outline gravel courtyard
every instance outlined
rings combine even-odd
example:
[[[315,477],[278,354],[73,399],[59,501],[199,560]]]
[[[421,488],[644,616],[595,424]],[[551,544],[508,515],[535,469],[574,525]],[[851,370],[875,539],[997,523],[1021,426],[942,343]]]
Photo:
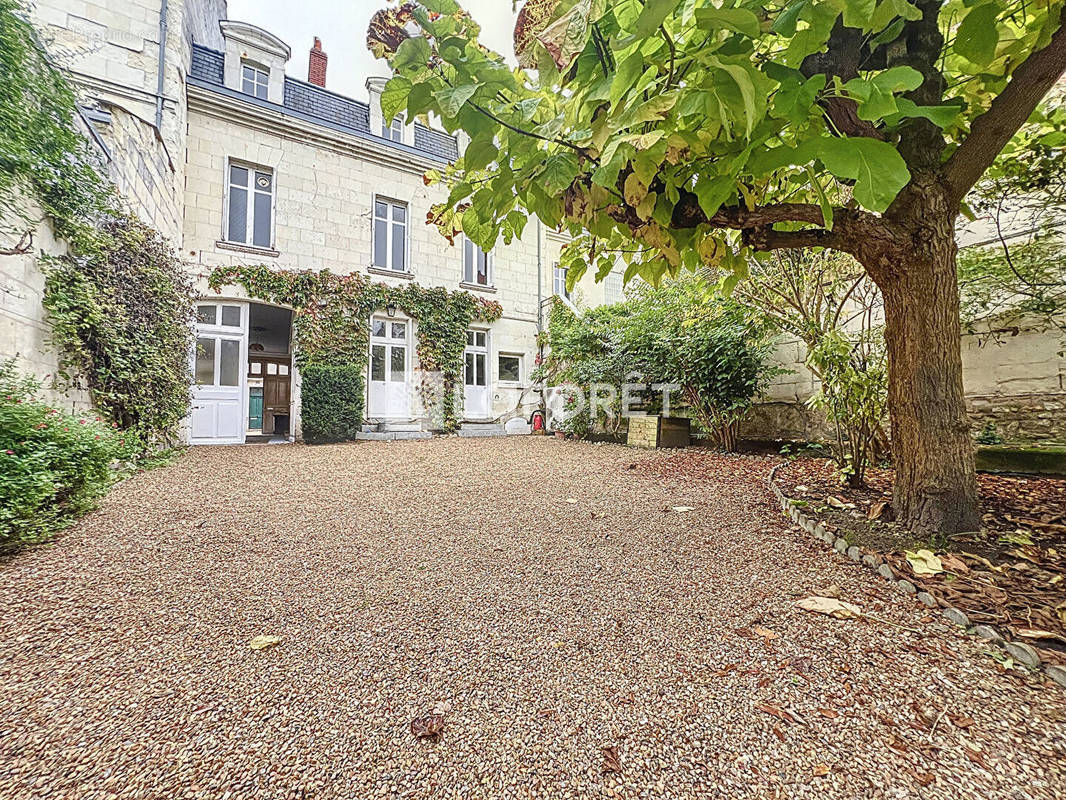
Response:
[[[761,482],[771,462],[715,456],[718,480],[694,482],[672,477],[669,454],[521,436],[505,439],[193,449],[171,466],[128,479],[93,513],[48,545],[0,562],[0,798],[83,798],[1054,798],[1066,793],[1066,694],[1003,668],[974,644],[851,562],[784,525]],[[794,600],[830,585],[882,621],[839,621],[795,609]],[[416,739],[409,724],[435,710],[444,714],[444,727],[436,742]],[[257,634],[282,637],[280,645],[257,652],[248,645]]]

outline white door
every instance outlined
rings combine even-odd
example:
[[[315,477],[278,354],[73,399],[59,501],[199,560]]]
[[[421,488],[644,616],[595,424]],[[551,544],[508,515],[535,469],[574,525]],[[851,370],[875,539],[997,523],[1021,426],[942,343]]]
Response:
[[[386,418],[406,418],[410,416],[409,387],[408,321],[375,318],[371,320],[370,357],[370,375],[368,395],[368,417],[377,419]]]
[[[489,397],[487,332],[482,330],[468,330],[467,335],[467,346],[465,350],[464,389],[464,417],[468,419],[484,419],[489,417]]]
[[[193,358],[194,382],[191,415],[191,444],[231,444],[244,442],[246,414],[245,394],[247,353],[247,305],[234,303],[199,303],[197,307],[196,335]]]

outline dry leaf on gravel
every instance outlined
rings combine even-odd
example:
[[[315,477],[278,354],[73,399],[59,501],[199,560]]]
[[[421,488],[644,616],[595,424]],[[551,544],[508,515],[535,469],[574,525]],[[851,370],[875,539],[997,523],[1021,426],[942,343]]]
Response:
[[[280,636],[258,635],[249,642],[249,647],[253,650],[264,650],[280,644],[281,640]]]
[[[783,721],[806,725],[805,721],[798,713],[767,703],[760,703],[755,705],[756,709],[775,717]]]
[[[780,638],[779,634],[769,629],[757,625],[753,627],[753,632],[758,635],[769,641]]]
[[[915,575],[922,576],[936,575],[943,572],[943,566],[940,558],[927,549],[921,549],[916,552],[909,551],[905,551],[906,558],[910,563]]]
[[[877,520],[882,518],[889,506],[888,501],[877,501],[872,504],[869,509],[867,515],[868,519],[873,520]]]
[[[816,764],[813,769],[813,775],[816,777],[824,777],[829,775],[831,770],[828,765],[822,764]]]
[[[444,718],[442,714],[433,713],[426,716],[413,719],[410,724],[410,731],[417,739],[427,739],[433,741],[438,739],[443,728]]]
[[[563,501],[568,504],[575,504],[579,501],[575,498],[567,498]]]
[[[831,719],[839,717],[839,713],[836,710],[825,708],[818,709],[818,713],[824,717]]]
[[[862,617],[862,610],[857,606],[835,598],[812,596],[796,601],[795,605],[805,610],[830,616],[837,619],[857,619]]]
[[[603,757],[602,772],[604,774],[613,773],[620,774],[622,770],[617,746],[601,747],[601,752]]]

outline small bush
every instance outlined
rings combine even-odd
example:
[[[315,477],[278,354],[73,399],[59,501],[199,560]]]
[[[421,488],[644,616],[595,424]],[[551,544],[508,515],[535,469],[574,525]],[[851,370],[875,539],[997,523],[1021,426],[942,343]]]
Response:
[[[312,444],[352,440],[363,424],[364,382],[361,365],[352,364],[310,364],[302,370],[301,408],[304,440]]]
[[[41,540],[76,516],[91,510],[117,477],[116,462],[121,463],[131,458],[135,450],[128,436],[110,427],[93,414],[77,416],[61,412],[36,399],[39,386],[32,378],[19,376],[11,362],[0,363],[0,551],[11,550],[23,544]]]

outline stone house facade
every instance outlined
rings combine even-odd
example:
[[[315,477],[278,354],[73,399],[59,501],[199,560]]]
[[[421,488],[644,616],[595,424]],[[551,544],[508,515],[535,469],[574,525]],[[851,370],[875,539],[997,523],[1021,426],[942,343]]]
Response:
[[[502,423],[516,416],[526,420],[541,401],[530,380],[538,357],[537,336],[549,297],[566,289],[555,265],[566,239],[530,221],[523,239],[484,255],[462,239],[452,246],[423,221],[431,205],[445,198],[442,188],[425,186],[422,173],[458,157],[456,139],[417,122],[384,127],[378,102],[384,78],[368,79],[369,104],[345,97],[327,89],[327,57],[318,38],[308,52],[308,80],[285,75],[293,53],[288,43],[257,26],[227,19],[225,0],[40,0],[33,12],[47,45],[75,81],[92,134],[100,140],[111,177],[134,212],[169,237],[198,278],[204,299],[197,309],[194,404],[184,435],[191,443],[235,443],[262,438],[300,436],[300,377],[292,359],[291,312],[248,297],[238,286],[212,293],[205,280],[215,266],[264,264],[277,269],[359,272],[392,286],[409,282],[469,292],[501,303],[502,319],[469,331],[464,376],[464,417],[471,422]],[[390,317],[385,309],[373,317],[365,402],[368,422],[415,435],[432,424],[417,398],[417,324],[398,310]],[[18,356],[23,366],[43,377],[55,371],[39,299],[44,281],[29,258],[1,263],[5,287],[25,284],[16,316],[3,307],[5,342],[1,356]],[[592,304],[621,297],[620,278],[611,282],[614,295],[587,278],[572,299]],[[63,247],[45,234],[38,241],[49,251]]]

